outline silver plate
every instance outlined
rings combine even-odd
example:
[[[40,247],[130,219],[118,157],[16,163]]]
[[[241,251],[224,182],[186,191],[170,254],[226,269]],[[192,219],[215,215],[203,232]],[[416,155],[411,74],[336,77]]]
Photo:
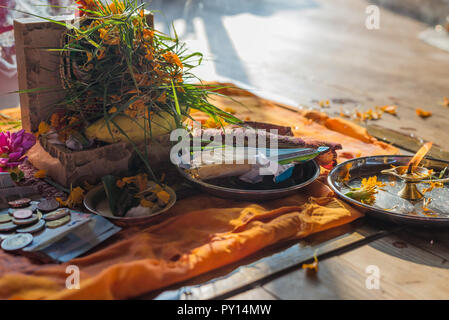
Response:
[[[217,185],[209,181],[203,181],[195,178],[183,169],[178,166],[178,170],[182,176],[206,192],[219,197],[240,200],[257,200],[255,201],[270,200],[285,197],[294,193],[308,185],[317,179],[320,174],[320,168],[314,159],[296,166],[303,168],[304,175],[301,177],[295,175],[296,169],[292,177],[298,182],[295,185],[283,188],[269,189],[260,190],[248,189],[242,186],[242,188],[233,188]]]
[[[99,185],[91,190],[87,193],[84,199],[84,206],[91,212],[99,215],[111,220],[115,224],[123,226],[127,226],[139,224],[145,224],[150,223],[155,220],[155,217],[158,217],[169,210],[176,202],[176,194],[173,189],[172,189],[164,185],[164,190],[170,194],[170,200],[168,204],[161,210],[151,214],[147,216],[139,217],[118,217],[113,215],[109,207],[109,203],[106,196],[103,185]]]
[[[381,170],[388,169],[394,166],[402,166],[407,165],[411,158],[410,156],[373,156],[353,159],[337,165],[328,175],[328,184],[335,193],[344,200],[360,209],[368,215],[373,217],[391,221],[395,223],[436,226],[449,226],[449,186],[445,184],[443,188],[437,188],[425,194],[425,197],[429,197],[433,199],[427,207],[432,211],[428,212],[423,210],[423,201],[410,201],[402,198],[397,195],[398,191],[403,187],[403,182],[389,175],[381,174]],[[381,181],[386,183],[385,191],[380,190],[376,196],[376,202],[372,205],[367,205],[346,196],[344,194],[350,190],[350,187],[359,187],[361,183],[362,178],[375,175]],[[434,169],[435,172],[439,172],[449,165],[449,162],[439,160],[423,159],[421,165],[429,169]],[[342,181],[344,176],[349,167],[350,178],[349,181]],[[420,190],[430,185],[421,183],[417,185]],[[447,177],[448,173],[444,176]]]

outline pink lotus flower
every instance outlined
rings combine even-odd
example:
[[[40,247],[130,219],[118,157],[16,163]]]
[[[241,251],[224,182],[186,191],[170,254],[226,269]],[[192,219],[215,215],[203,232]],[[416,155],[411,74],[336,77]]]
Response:
[[[36,143],[36,139],[34,135],[30,133],[26,133],[24,129],[13,133],[9,132],[0,132],[0,172],[7,172],[11,169],[15,168],[26,160],[25,153]]]

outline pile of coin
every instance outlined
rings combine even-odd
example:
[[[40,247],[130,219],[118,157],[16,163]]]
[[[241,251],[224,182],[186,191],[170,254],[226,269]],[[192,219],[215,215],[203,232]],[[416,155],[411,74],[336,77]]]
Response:
[[[8,202],[9,208],[8,213],[0,214],[0,233],[17,233],[4,238],[1,248],[8,251],[20,249],[30,244],[33,239],[33,235],[48,228],[57,228],[69,222],[71,218],[69,209],[65,208],[59,208],[59,204],[54,198],[46,199],[39,201],[33,201],[27,198],[24,198]]]

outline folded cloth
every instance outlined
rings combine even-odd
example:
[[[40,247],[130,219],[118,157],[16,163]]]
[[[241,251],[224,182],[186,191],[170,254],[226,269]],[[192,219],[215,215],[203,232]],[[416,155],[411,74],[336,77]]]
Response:
[[[173,211],[176,216],[160,224],[146,229],[128,238],[133,233],[129,229],[125,239],[97,252],[82,258],[75,259],[64,265],[22,266],[17,262],[12,270],[4,259],[5,253],[2,254],[3,276],[0,280],[0,296],[4,298],[37,299],[45,298],[70,299],[104,299],[129,298],[179,282],[239,260],[266,247],[284,240],[301,238],[313,233],[347,223],[362,215],[332,196],[330,189],[317,180],[306,190],[294,196],[262,204],[245,203],[221,199],[203,195],[181,200]],[[66,269],[68,265],[76,265],[81,272],[81,280],[80,289],[65,289]]]
[[[289,197],[260,203],[242,202],[216,198],[206,194],[195,196],[178,201],[170,211],[171,217],[159,224],[143,229],[136,227],[125,229],[116,237],[104,244],[95,252],[62,265],[50,264],[42,265],[22,256],[17,256],[0,251],[0,297],[16,299],[121,299],[133,297],[177,283],[237,261],[272,245],[286,240],[302,238],[314,233],[348,223],[363,215],[338,199],[326,185],[317,180],[306,188]],[[217,97],[213,102],[224,109],[231,106],[240,118],[250,117],[251,121],[270,122],[282,126],[291,127],[294,135],[308,141],[338,141],[343,149],[337,151],[339,162],[358,155],[392,154],[398,153],[398,149],[373,139],[360,127],[317,113],[299,112],[260,98],[239,89],[233,88],[229,92],[234,100]],[[66,289],[66,280],[69,275],[65,269],[70,265],[76,265],[80,271],[80,289]],[[204,120],[204,114],[195,114],[195,118]]]

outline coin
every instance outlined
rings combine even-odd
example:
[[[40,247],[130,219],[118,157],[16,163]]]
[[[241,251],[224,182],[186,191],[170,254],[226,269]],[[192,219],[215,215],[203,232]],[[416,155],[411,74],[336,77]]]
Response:
[[[0,232],[8,232],[13,230],[17,228],[17,225],[11,222],[6,223],[0,224]]]
[[[24,219],[19,219],[13,218],[12,222],[17,225],[29,225],[35,223],[39,220],[39,217],[35,214],[33,214],[30,218]]]
[[[41,230],[45,227],[45,223],[46,224],[44,220],[39,220],[36,224],[22,228],[17,229],[16,232],[21,233],[33,233],[37,232]]]
[[[47,221],[57,220],[63,217],[68,215],[70,213],[69,209],[65,208],[62,208],[55,211],[44,215],[44,219]]]
[[[61,218],[61,219],[50,221],[47,222],[46,225],[48,228],[56,228],[61,226],[69,222],[71,219],[70,215],[67,215]]]
[[[1,245],[2,249],[8,251],[12,251],[20,249],[25,247],[30,244],[33,240],[33,236],[31,234],[27,233],[23,233],[19,234],[12,235],[3,240],[3,241]]]
[[[25,207],[29,205],[31,201],[31,199],[27,198],[24,198],[20,199],[8,202],[8,204],[10,207],[17,208],[21,208]]]
[[[31,210],[32,212],[36,211],[36,204],[31,204],[30,206],[18,209],[19,208],[9,208],[8,211],[9,215],[13,216],[15,211],[20,210]]]
[[[0,217],[0,223],[4,223],[9,222],[12,220],[11,216],[8,214],[1,214]]]
[[[16,219],[26,219],[30,218],[33,214],[34,213],[30,210],[24,209],[14,210],[13,217]]]
[[[59,205],[58,200],[57,202],[55,198],[51,198],[43,200],[37,205],[37,207],[38,209],[43,212],[48,212],[53,211],[59,208]]]

